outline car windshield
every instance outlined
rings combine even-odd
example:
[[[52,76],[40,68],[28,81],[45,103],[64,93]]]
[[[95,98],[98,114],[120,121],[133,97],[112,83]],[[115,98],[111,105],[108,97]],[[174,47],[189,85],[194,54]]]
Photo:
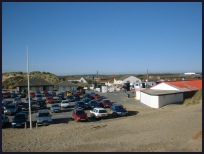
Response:
[[[104,103],[110,103],[110,100],[104,100]]]
[[[67,101],[63,101],[62,103],[64,104],[65,103],[70,103]]]
[[[39,113],[39,115],[37,116],[41,117],[45,117],[51,115],[48,113]]]
[[[41,97],[41,95],[36,95],[36,97]]]
[[[82,102],[78,102],[78,105],[84,105],[84,103]]]
[[[15,105],[11,105],[7,106],[7,109],[11,109],[15,108]]]
[[[25,118],[25,114],[18,114],[14,117],[20,119],[21,119]]]
[[[99,110],[99,113],[107,113],[107,111],[105,110]]]
[[[95,102],[97,101],[91,101],[90,104],[94,104],[93,105],[98,103]]]
[[[76,114],[81,115],[85,114],[84,113],[83,111],[76,111]]]
[[[51,106],[53,107],[59,107],[59,105],[57,104],[53,105]]]
[[[125,109],[121,106],[115,106],[115,109]]]

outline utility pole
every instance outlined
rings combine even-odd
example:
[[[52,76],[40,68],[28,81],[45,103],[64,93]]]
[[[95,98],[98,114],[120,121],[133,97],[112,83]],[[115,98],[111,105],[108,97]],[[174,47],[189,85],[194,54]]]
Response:
[[[98,80],[99,82],[98,75],[98,69],[97,72],[97,89],[98,87]]]
[[[28,85],[28,93],[29,107],[29,113],[30,125],[30,129],[32,129],[32,124],[31,113],[31,109],[30,96],[30,87],[29,82],[30,84],[29,77],[29,68],[28,55],[28,45],[27,47],[27,71]]]

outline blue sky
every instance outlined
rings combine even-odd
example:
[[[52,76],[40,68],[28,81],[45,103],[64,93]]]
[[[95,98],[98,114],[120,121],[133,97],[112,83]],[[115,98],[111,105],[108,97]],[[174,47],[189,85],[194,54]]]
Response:
[[[4,2],[2,5],[2,72],[20,71],[27,72],[26,59],[26,47],[28,44],[29,58],[29,71],[44,71],[53,73],[57,75],[84,74],[94,74],[98,70],[100,74],[105,74],[136,73],[134,74],[146,73],[147,69],[151,73],[163,73],[202,72],[202,2],[182,2],[178,3],[162,2],[132,2],[134,3],[104,2],[74,2],[43,2],[14,2]]]

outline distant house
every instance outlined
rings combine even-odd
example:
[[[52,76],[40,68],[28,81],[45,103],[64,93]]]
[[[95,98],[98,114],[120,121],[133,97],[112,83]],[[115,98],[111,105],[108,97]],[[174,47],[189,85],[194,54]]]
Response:
[[[149,89],[145,89],[140,91],[140,95],[139,97],[141,102],[144,104],[153,108],[159,108],[165,105],[175,103],[182,103],[184,99],[192,97],[198,90],[202,89],[202,80],[191,80],[187,81],[179,81],[163,82],[158,84],[154,86]]]
[[[63,82],[58,84],[58,91],[76,91],[78,86],[75,84],[69,81],[65,81]]]
[[[70,82],[76,82],[87,83],[87,81],[83,78],[85,77],[77,77],[79,78],[75,77],[77,78],[67,80]]]
[[[108,78],[104,79],[100,79],[100,85],[104,86],[108,86],[111,87],[112,86],[113,88],[114,84],[114,78]]]
[[[38,91],[36,90],[43,91],[43,90],[52,91],[54,89],[54,85],[41,78],[34,77],[36,78],[30,78],[30,82],[29,83],[31,92],[32,91]],[[28,80],[26,80],[28,79],[24,80],[19,83],[18,83],[17,87],[17,91],[27,91],[28,89]]]

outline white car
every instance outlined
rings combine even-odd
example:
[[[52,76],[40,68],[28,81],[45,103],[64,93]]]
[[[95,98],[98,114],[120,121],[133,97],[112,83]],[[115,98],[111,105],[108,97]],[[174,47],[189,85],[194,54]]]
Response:
[[[100,118],[109,116],[108,115],[107,110],[104,108],[95,108],[92,110],[90,110],[90,113],[91,117]]]
[[[65,100],[64,99],[61,103],[61,107],[64,108],[70,107],[70,105],[69,101]]]

